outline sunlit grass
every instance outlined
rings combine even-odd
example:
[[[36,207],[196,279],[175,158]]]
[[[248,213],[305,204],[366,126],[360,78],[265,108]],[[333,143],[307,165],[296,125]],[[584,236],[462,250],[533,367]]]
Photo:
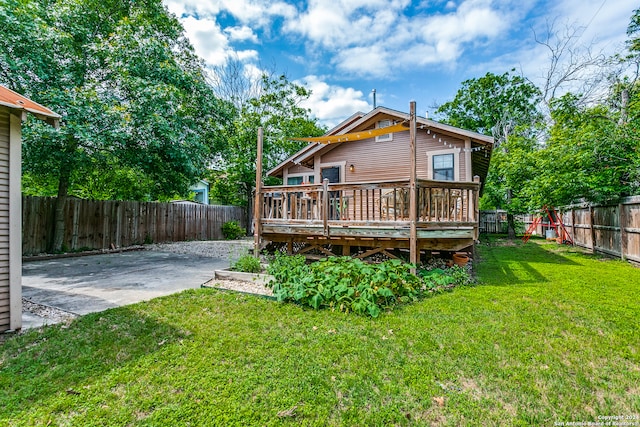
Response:
[[[197,290],[83,317],[67,327],[55,326],[9,338],[0,346],[0,425],[332,425],[551,425],[555,422],[597,421],[599,416],[640,414],[640,270],[625,263],[584,255],[578,250],[537,241],[507,247],[500,240],[479,247],[478,286],[461,288],[401,308],[376,319],[327,311],[316,311],[257,297],[207,290]]]

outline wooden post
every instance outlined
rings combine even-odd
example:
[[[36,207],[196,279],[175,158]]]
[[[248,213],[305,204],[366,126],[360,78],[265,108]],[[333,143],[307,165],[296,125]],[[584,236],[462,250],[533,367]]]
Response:
[[[323,181],[322,207],[323,224],[324,230],[324,236],[327,237],[329,236],[328,218],[329,214],[329,198],[328,189],[329,179],[325,178]]]
[[[619,205],[619,222],[620,232],[621,246],[620,244],[621,258],[622,260],[626,260],[626,254],[628,250],[628,240],[626,228],[626,224],[628,220],[625,210],[625,206],[622,202]]]
[[[575,226],[575,206],[572,206],[571,209],[571,232],[572,234],[571,238],[573,242],[573,244],[574,246],[576,241]]]
[[[474,242],[477,242],[479,238],[479,232],[478,225],[480,213],[479,210],[479,199],[480,185],[478,185],[477,189],[474,190],[474,195],[473,199],[474,207],[474,221],[476,224],[474,234]],[[480,176],[476,175],[472,178],[474,183],[480,184]]]
[[[261,220],[262,214],[262,196],[261,192],[262,186],[262,179],[263,135],[263,127],[258,127],[257,147],[256,170],[255,199],[254,206],[254,256],[258,256],[260,252],[262,228]]]
[[[594,211],[593,206],[589,205],[589,226],[591,239],[592,247],[592,253],[595,253],[596,251],[595,228],[594,230]]]
[[[416,164],[416,102],[411,100],[410,105],[410,181],[409,185],[410,197],[409,215],[410,227],[410,262],[416,266],[419,262],[420,255],[417,243],[417,194],[416,181],[417,177]],[[411,270],[414,275],[416,273],[415,268]]]

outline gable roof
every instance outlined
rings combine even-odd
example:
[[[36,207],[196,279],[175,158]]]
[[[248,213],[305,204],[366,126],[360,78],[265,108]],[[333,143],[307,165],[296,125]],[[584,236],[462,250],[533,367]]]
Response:
[[[343,135],[363,129],[377,122],[379,118],[391,118],[401,122],[409,122],[410,114],[383,107],[378,107],[366,114],[359,112],[345,120],[324,135],[328,136]],[[448,134],[459,137],[471,139],[472,147],[485,146],[490,155],[493,145],[494,138],[479,133],[466,130],[418,116],[416,120],[418,128],[426,128],[444,134]],[[308,163],[312,162],[314,155],[321,151],[329,151],[344,142],[338,142],[330,145],[314,142],[308,145],[266,173],[270,176],[281,176],[285,168],[289,166]],[[484,179],[488,171],[490,157],[475,150],[472,154],[472,161],[474,173],[480,175]]]
[[[62,117],[49,109],[5,87],[0,84],[0,106],[4,106],[12,109],[25,111],[35,115],[38,118],[46,121],[52,125],[57,127],[59,120]]]

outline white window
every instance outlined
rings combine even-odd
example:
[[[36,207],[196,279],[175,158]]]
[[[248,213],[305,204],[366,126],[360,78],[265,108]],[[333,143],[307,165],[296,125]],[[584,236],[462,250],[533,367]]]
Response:
[[[433,164],[432,168],[433,172],[433,180],[441,180],[454,181],[454,154],[442,154],[440,155],[434,155],[432,158]]]
[[[460,181],[460,148],[453,148],[451,149],[428,151],[427,154],[427,167],[428,179],[437,180]]]
[[[378,142],[391,141],[392,139],[392,134],[390,133],[388,134],[380,135],[375,137],[375,141]],[[377,123],[377,129],[380,129],[391,126],[392,124],[391,120],[386,119],[388,120],[382,120]]]

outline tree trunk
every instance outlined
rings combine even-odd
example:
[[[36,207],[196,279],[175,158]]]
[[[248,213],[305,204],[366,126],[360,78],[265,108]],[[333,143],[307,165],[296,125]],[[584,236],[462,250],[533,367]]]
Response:
[[[507,213],[508,234],[508,238],[510,241],[515,240],[516,236],[515,229],[515,222],[514,215],[511,213]]]
[[[63,248],[65,231],[65,215],[64,217],[65,208],[68,196],[68,190],[71,170],[70,165],[66,162],[61,166],[58,191],[55,208],[54,223],[53,225],[54,231],[53,237],[50,248],[50,252],[61,252]]]

